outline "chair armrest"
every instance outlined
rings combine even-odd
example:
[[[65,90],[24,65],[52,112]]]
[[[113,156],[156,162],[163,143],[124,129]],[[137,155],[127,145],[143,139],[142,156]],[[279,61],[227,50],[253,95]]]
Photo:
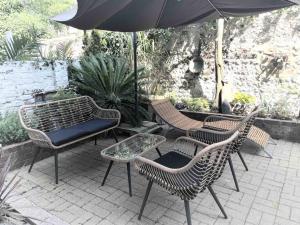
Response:
[[[120,120],[121,118],[121,114],[118,110],[112,109],[105,109],[98,107],[97,106],[97,111],[93,114],[97,117],[105,119],[115,119]]]
[[[243,118],[233,118],[229,116],[213,115],[211,115],[207,117],[204,120],[204,124],[208,122],[214,122],[222,120],[235,121],[235,122],[242,121]]]
[[[114,119],[118,120],[118,125],[119,125],[121,118],[121,114],[118,110],[114,109],[105,109],[97,105],[97,104],[94,100],[94,99],[88,96],[86,96],[92,103],[94,105],[95,109],[94,116],[99,118],[106,119]]]
[[[221,131],[238,130],[242,124],[243,118],[232,118],[224,116],[214,115],[208,117],[204,120],[203,127],[204,128],[209,129],[217,131]]]
[[[209,145],[205,143],[194,139],[189,137],[180,137],[176,139],[175,144],[178,143],[182,142],[183,141],[188,143],[192,143],[197,145],[201,145],[200,146],[205,148],[206,147]]]
[[[202,128],[192,128],[187,130],[186,135],[188,137],[189,137],[193,138],[193,134],[197,133],[201,133],[206,134],[204,133],[210,134],[214,134],[221,135],[229,133],[233,134],[233,132],[229,131],[222,131],[218,130],[208,129],[204,127]]]
[[[180,137],[178,138],[177,138],[173,146],[172,150],[175,151],[176,151],[189,157],[192,158],[195,156],[195,153],[200,151],[208,146],[209,145],[205,143],[201,140],[197,140],[189,137]]]
[[[203,142],[207,144],[211,144],[223,141],[229,138],[234,132],[234,130],[225,131],[221,131],[208,129],[203,128],[200,128],[196,129],[189,129],[187,132],[187,136],[191,138],[195,139],[201,142]]]
[[[22,107],[21,107],[18,112],[19,117],[21,125],[27,132],[29,137],[33,142],[42,147],[55,148],[55,147],[52,143],[50,139],[46,134],[46,133],[40,130],[30,127],[27,126],[24,121],[22,115]]]
[[[163,172],[171,174],[177,174],[182,170],[180,169],[173,169],[162,165],[154,161],[141,156],[137,156],[135,159],[134,164],[135,164],[135,168],[139,171],[143,170],[143,169],[148,167],[151,171],[152,172],[156,171],[158,174],[160,171]],[[155,175],[157,175],[156,173]]]
[[[27,131],[29,137],[33,142],[42,147],[55,148],[55,147],[52,143],[49,137],[43,132],[39,130],[26,127],[25,128],[26,132]]]

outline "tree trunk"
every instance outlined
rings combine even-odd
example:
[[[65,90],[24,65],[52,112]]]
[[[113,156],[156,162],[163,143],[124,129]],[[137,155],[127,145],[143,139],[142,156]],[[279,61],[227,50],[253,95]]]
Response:
[[[222,98],[222,94],[223,82],[222,84],[223,79],[224,67],[223,57],[223,53],[222,51],[223,47],[222,42],[223,42],[224,22],[224,18],[223,20],[222,18],[217,20],[217,37],[215,41],[215,48],[216,46],[215,55],[215,65],[216,85],[216,90],[214,102],[214,106],[219,108],[220,113],[221,112]]]

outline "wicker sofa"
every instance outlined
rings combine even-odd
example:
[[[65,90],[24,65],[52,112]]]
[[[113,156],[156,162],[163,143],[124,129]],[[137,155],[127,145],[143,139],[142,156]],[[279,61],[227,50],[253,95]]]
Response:
[[[121,116],[118,110],[100,108],[93,99],[87,96],[83,96],[69,99],[50,102],[41,104],[27,105],[22,106],[19,110],[19,115],[22,126],[26,129],[31,140],[36,144],[44,148],[52,149],[54,153],[55,163],[55,169],[56,183],[58,183],[58,150],[70,145],[88,138],[95,137],[101,133],[111,130],[116,139],[116,137],[113,129],[119,126]],[[41,150],[39,148],[34,156],[29,171],[30,172]]]

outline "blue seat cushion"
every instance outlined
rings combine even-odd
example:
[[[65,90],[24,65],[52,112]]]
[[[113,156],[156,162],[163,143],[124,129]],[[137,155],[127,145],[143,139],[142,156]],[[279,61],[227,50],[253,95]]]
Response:
[[[170,168],[175,169],[183,167],[188,164],[191,160],[192,159],[188,157],[173,151],[171,151],[164,155],[163,155],[159,158],[155,160],[154,161],[162,165]]]
[[[78,124],[70,127],[64,128],[63,128],[46,133],[47,135],[50,139],[53,145],[58,146],[62,145],[75,140],[79,138],[108,129],[108,128],[112,127],[117,124],[117,120],[105,119],[91,119],[91,120],[84,122]]]

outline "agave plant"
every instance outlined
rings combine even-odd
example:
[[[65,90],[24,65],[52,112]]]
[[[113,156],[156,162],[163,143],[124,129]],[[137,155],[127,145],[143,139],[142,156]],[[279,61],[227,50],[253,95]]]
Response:
[[[79,93],[88,95],[95,99],[96,103],[105,108],[112,108],[117,109],[121,112],[123,120],[128,121],[135,126],[139,124],[142,119],[148,119],[148,113],[144,108],[139,105],[138,108],[138,116],[135,115],[134,83],[135,79],[134,72],[130,70],[127,63],[123,60],[119,58],[106,57],[101,54],[90,55],[83,58],[80,62],[80,66],[72,66],[71,70],[73,75],[73,83],[76,87]],[[139,68],[138,73],[139,77],[143,75],[143,68]]]
[[[6,178],[11,166],[11,157],[9,156],[7,157],[3,156],[3,154],[1,148],[1,144],[0,146],[0,224],[2,223],[23,224],[29,218],[22,215],[13,209],[7,202],[7,200],[12,192],[17,186],[20,182],[22,178],[18,178],[18,174],[17,172],[5,186],[5,182]]]

